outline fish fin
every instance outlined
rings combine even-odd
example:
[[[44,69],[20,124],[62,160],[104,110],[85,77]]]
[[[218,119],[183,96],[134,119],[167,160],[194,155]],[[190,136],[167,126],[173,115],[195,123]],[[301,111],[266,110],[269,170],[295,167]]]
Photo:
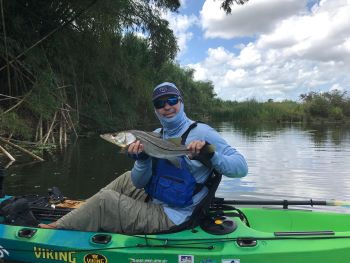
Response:
[[[194,156],[193,159],[201,162],[202,164],[211,169],[212,167],[211,159],[213,156],[215,152],[215,145],[210,144],[206,142],[205,146],[201,149],[200,153]]]
[[[100,134],[100,138],[101,138],[111,143],[113,143],[109,138],[107,134]]]
[[[161,133],[155,132],[148,132],[148,134],[152,136],[157,138],[161,138]]]
[[[172,158],[168,158],[166,159],[176,167],[180,169],[181,167],[181,165],[180,158],[176,157]]]
[[[170,138],[166,140],[170,142],[171,142],[178,146],[182,145],[181,141],[182,143],[182,138],[180,137],[176,137],[178,138]]]
[[[201,150],[202,153],[206,154],[210,153],[214,153],[216,148],[215,145],[206,143],[205,145]]]

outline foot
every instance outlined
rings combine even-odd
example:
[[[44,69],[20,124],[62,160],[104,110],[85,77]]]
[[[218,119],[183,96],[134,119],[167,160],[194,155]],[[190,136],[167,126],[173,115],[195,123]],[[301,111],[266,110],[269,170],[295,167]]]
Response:
[[[47,224],[39,224],[38,226],[39,228],[50,229],[56,229],[57,227],[56,223],[54,221],[53,223]]]

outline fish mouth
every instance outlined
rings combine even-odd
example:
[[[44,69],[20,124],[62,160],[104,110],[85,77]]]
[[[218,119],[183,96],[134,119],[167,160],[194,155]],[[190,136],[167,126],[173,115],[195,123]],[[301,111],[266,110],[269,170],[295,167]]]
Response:
[[[114,144],[116,144],[115,139],[114,141],[114,136],[113,136],[109,134],[101,134],[100,137],[105,140]]]

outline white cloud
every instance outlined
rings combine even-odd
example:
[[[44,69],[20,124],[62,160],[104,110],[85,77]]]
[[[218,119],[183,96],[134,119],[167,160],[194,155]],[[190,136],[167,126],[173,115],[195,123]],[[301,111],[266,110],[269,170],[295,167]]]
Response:
[[[236,54],[222,47],[210,48],[204,61],[191,65],[196,71],[194,75],[196,79],[213,81],[217,95],[223,99],[242,100],[253,98],[260,100],[266,100],[272,98],[276,100],[291,99],[297,99],[301,93],[337,89],[350,90],[350,0],[324,0],[313,6],[309,12],[306,7],[306,1],[292,0],[285,1],[269,0],[249,1],[250,5],[235,6],[231,16],[226,16],[218,9],[219,1],[212,1],[206,0],[201,13],[202,17],[203,28],[207,37],[233,38],[237,36],[245,36],[256,35],[256,41],[243,45],[238,45],[240,49]]]
[[[280,20],[288,16],[298,13],[304,9],[307,0],[266,0],[250,1],[244,5],[235,5],[233,6],[231,15],[226,15],[224,11],[220,7],[222,1],[206,0],[201,11],[201,19],[202,27],[205,32],[205,37],[212,38],[218,37],[228,39],[235,37],[246,36],[251,36],[272,30]]]
[[[343,86],[342,88],[339,84],[335,84],[331,86],[333,87],[330,88],[330,91],[335,91],[336,90],[340,91],[344,91]]]
[[[182,8],[186,8],[187,6],[187,0],[180,0],[180,5]]]
[[[180,56],[184,53],[186,52],[188,43],[192,38],[193,37],[193,33],[189,30],[189,28],[196,24],[198,24],[198,18],[194,15],[182,15],[174,13],[166,12],[168,13],[164,14],[164,18],[169,21],[170,28],[172,29],[174,33],[177,38],[178,45],[180,50],[179,55]]]

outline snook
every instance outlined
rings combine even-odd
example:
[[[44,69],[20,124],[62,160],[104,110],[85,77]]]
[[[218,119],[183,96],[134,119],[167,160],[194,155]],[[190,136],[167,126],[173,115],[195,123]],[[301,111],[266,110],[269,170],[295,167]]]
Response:
[[[180,167],[180,163],[177,157],[190,154],[190,150],[187,150],[186,146],[179,143],[175,143],[176,139],[172,140],[163,140],[159,133],[152,132],[148,132],[137,130],[130,130],[114,133],[106,133],[99,136],[107,141],[117,145],[122,148],[125,148],[132,143],[138,140],[143,144],[144,148],[144,152],[150,156],[162,159],[167,159],[177,167]]]

